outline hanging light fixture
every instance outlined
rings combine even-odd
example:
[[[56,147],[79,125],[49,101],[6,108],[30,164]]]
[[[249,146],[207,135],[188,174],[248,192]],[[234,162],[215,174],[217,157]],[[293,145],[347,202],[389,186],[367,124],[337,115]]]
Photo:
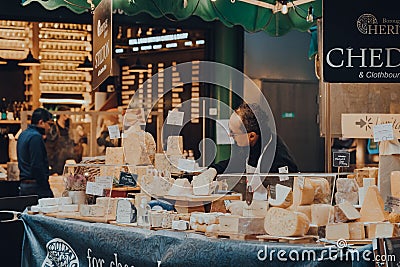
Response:
[[[20,66],[28,67],[33,66],[40,66],[40,61],[33,56],[30,49],[29,48],[29,52],[26,58],[20,61],[18,64]]]
[[[128,72],[132,73],[136,72],[139,73],[144,72],[148,70],[147,66],[143,65],[140,60],[139,56],[138,55],[135,65],[130,66],[130,68]]]
[[[76,69],[76,70],[87,71],[91,71],[93,70],[93,66],[91,62],[90,62],[88,57],[85,57],[85,59],[83,63],[79,64],[77,68]]]

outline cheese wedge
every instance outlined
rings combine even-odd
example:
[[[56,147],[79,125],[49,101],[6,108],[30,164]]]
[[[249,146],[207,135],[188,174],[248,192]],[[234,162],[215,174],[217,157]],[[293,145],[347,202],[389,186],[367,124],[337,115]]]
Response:
[[[312,205],[296,206],[293,205],[288,208],[288,210],[289,210],[302,213],[306,215],[310,222],[312,221],[311,206]]]
[[[376,225],[375,234],[375,238],[389,238],[398,236],[398,229],[397,225],[389,223],[379,223],[377,224]]]
[[[330,216],[332,216],[333,212],[333,208],[334,207],[329,204],[315,204],[311,205],[311,223],[318,226],[323,226],[328,224]]]
[[[312,201],[316,204],[321,203],[327,204],[330,203],[331,192],[329,183],[327,179],[323,178],[310,178],[309,180],[314,189],[314,201]]]
[[[314,199],[314,188],[308,178],[300,177],[294,177],[293,192],[293,204],[297,206],[302,205],[308,205],[313,203]]]
[[[377,186],[369,186],[363,204],[360,211],[361,216],[360,221],[363,222],[380,222],[384,221],[388,218],[388,214],[389,213],[384,210],[384,202],[380,194]]]
[[[288,187],[280,184],[276,184],[275,190],[276,194],[275,193],[276,198],[274,199],[270,198],[268,199],[269,205],[276,207],[285,208],[289,207],[292,204],[293,200],[293,195],[291,187]]]
[[[306,215],[302,213],[290,211],[285,209],[273,207],[269,209],[269,210],[265,218],[264,223],[264,227],[266,232],[271,235],[276,236],[301,236],[305,235],[308,231],[310,226],[310,222]]]
[[[359,212],[357,210],[350,202],[346,201],[335,206],[334,211],[335,218],[334,219],[335,222],[347,222],[359,219],[361,216]]]

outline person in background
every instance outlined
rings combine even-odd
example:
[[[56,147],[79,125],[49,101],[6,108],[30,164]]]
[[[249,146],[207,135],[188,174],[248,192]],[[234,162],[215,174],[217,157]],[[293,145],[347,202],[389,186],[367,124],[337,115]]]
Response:
[[[18,165],[20,172],[20,177],[21,181],[20,186],[20,195],[38,195],[39,198],[50,197],[54,196],[49,184],[49,166],[45,142],[46,134],[50,129],[51,125],[53,124],[52,115],[50,112],[43,108],[39,108],[34,110],[32,115],[31,122],[27,129],[22,132],[18,139],[17,145]]]
[[[100,146],[104,146],[101,153],[105,156],[106,148],[109,147],[117,147],[121,146],[121,139],[111,139],[109,135],[108,126],[117,125],[119,125],[119,115],[117,114],[108,114],[103,116],[100,129],[100,133],[98,135],[97,140],[97,144]],[[115,108],[107,110],[109,112],[118,112],[118,108]]]
[[[63,174],[64,168],[66,160],[71,159],[75,160],[76,162],[80,162],[82,158],[82,150],[80,144],[75,144],[73,139],[71,137],[71,132],[70,125],[71,120],[69,114],[58,114],[56,117],[56,123],[51,127],[49,132],[47,135],[46,148],[48,153],[49,159],[49,164],[51,167],[51,173],[56,174]],[[67,106],[59,106],[56,111],[70,111],[70,108]]]
[[[235,140],[235,145],[232,147],[231,158],[212,165],[209,167],[216,169],[217,173],[248,173],[255,174],[262,173],[279,173],[279,168],[283,167],[287,167],[289,173],[295,173],[299,171],[296,163],[288,148],[282,139],[277,135],[272,132],[268,125],[269,118],[259,105],[242,103],[231,116],[229,121],[230,135]],[[259,176],[253,179],[253,189],[255,193],[260,193],[253,198],[262,200],[266,198],[266,189],[262,185]],[[274,139],[276,140],[276,148],[273,147]]]

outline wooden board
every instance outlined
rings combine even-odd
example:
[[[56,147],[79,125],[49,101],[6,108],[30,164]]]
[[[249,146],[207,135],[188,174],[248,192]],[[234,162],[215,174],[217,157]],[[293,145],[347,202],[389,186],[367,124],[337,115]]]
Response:
[[[314,243],[319,237],[317,236],[309,235],[298,237],[283,237],[279,236],[263,235],[257,235],[256,237],[259,241],[270,242],[291,243],[291,244],[306,243]]]
[[[63,212],[59,212],[55,213],[48,213],[44,214],[44,215],[57,218],[69,219],[73,219],[91,222],[109,223],[108,222],[110,221],[115,219],[113,218],[107,218],[106,216],[100,217],[82,216],[78,213],[80,212],[69,212],[71,213]]]
[[[224,232],[207,232],[206,231],[205,236],[212,238],[226,238],[234,240],[257,240],[257,235],[247,234],[232,233]]]
[[[233,194],[229,195],[221,194],[211,194],[213,195],[203,196],[190,195],[176,196],[172,196],[168,195],[164,196],[164,198],[174,200],[182,201],[197,202],[201,202],[214,201],[219,199],[228,200],[240,200],[241,198],[241,194]]]

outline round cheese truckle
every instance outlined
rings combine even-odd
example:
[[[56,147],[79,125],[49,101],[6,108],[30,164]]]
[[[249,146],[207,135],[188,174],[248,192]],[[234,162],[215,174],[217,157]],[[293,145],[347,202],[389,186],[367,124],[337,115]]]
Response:
[[[310,221],[305,214],[284,209],[274,207],[269,209],[265,218],[264,223],[264,228],[266,232],[270,235],[275,236],[304,236],[308,232],[310,225]]]

